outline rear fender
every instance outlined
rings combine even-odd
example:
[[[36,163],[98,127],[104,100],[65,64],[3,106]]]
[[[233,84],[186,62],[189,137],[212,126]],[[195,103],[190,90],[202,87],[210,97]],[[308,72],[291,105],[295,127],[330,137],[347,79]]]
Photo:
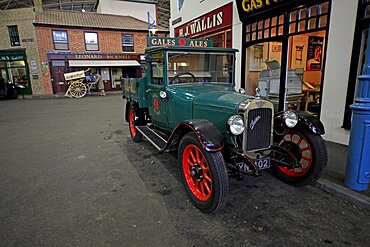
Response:
[[[179,143],[182,138],[186,133],[193,132],[197,138],[199,142],[204,148],[206,150],[210,152],[220,151],[224,147],[223,137],[219,130],[210,122],[206,120],[200,119],[202,120],[191,120],[180,123],[174,130],[171,135],[167,143],[166,149],[171,151],[176,150]]]

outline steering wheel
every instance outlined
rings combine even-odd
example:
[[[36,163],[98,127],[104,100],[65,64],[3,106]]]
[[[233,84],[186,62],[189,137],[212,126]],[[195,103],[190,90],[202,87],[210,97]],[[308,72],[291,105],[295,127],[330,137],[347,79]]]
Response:
[[[193,82],[196,82],[196,78],[195,78],[194,74],[193,74],[189,72],[185,72],[177,75],[172,79],[171,78],[170,84],[178,84],[183,83],[180,78],[180,76],[186,75],[190,75],[192,78]],[[176,79],[177,81],[177,82],[175,81]]]

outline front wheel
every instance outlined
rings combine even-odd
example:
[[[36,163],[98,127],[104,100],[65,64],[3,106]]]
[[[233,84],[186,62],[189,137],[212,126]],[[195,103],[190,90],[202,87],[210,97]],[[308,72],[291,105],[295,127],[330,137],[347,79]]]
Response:
[[[183,183],[192,203],[201,211],[204,213],[212,213],[223,209],[226,205],[228,194],[228,177],[226,167],[221,152],[206,152],[193,133],[187,133],[182,139],[179,145],[178,158]]]
[[[289,184],[296,186],[304,186],[312,183],[319,179],[325,168],[327,163],[327,151],[325,143],[321,136],[313,134],[312,132],[306,129],[293,129],[288,131],[277,145],[286,150],[290,157],[286,160],[292,158],[297,162],[298,166],[291,168],[275,165],[274,164],[271,168],[274,174],[277,178]]]
[[[131,137],[134,142],[140,142],[142,139],[142,134],[139,132],[137,130],[135,126],[135,120],[136,116],[135,111],[133,107],[130,107],[129,114],[129,128]]]

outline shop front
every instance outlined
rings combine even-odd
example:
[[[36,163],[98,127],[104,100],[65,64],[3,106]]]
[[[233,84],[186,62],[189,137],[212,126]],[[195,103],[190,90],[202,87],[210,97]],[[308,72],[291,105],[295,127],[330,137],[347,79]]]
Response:
[[[68,85],[64,79],[64,73],[73,72],[81,70],[91,69],[91,75],[87,75],[86,80],[90,81],[94,80],[93,75],[97,74],[101,75],[103,81],[105,86],[105,90],[108,91],[121,90],[121,82],[122,78],[135,78],[140,77],[141,74],[140,55],[130,55],[115,53],[74,53],[54,52],[52,53],[48,53],[48,58],[50,66],[50,71],[52,80],[53,92],[54,94],[61,93],[65,93],[68,87]]]
[[[183,36],[188,38],[207,39],[211,40],[214,47],[232,48],[232,31],[233,9],[233,4],[229,3],[206,14],[192,20],[184,24],[179,26],[174,29],[175,37]]]
[[[279,110],[290,108],[308,111],[319,116],[320,112],[324,70],[325,63],[330,11],[330,0],[319,0],[305,1],[301,0],[265,1],[248,1],[240,0],[236,1],[240,19],[242,23],[242,62],[241,79],[247,93],[254,96],[257,86],[261,91],[261,95],[266,97],[275,103],[275,107]]]
[[[18,90],[22,90],[21,94],[32,94],[29,72],[28,64],[26,54],[26,49],[10,49],[8,50],[0,50],[0,77],[9,82],[13,83],[18,86]]]

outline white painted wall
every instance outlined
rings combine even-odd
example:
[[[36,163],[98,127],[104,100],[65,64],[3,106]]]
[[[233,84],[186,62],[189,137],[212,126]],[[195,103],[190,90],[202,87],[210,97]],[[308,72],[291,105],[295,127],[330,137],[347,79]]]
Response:
[[[241,40],[242,26],[239,17],[235,1],[229,0],[205,0],[202,2],[199,0],[185,0],[183,5],[180,11],[178,9],[178,0],[171,0],[171,17],[169,21],[170,23],[170,36],[174,38],[174,29],[196,18],[206,14],[213,10],[223,6],[233,1],[233,12],[232,35],[232,47],[238,49],[239,51],[236,56],[236,72],[235,77],[236,85],[236,89],[240,89],[241,61],[241,54],[242,38]],[[177,18],[181,17],[182,21],[172,26],[172,21],[177,19]]]
[[[324,124],[326,131],[324,139],[334,142],[348,145],[350,132],[341,128],[343,121],[349,74],[352,50],[357,9],[357,1],[339,0],[333,0],[330,21],[328,43],[326,57],[322,103],[321,116],[321,120]]]
[[[128,15],[144,21],[146,22],[148,21],[147,12],[149,12],[152,19],[153,18],[157,24],[156,13],[156,8],[155,4],[151,3],[131,2],[127,1],[113,0],[99,0],[99,4],[97,8],[97,13],[107,14],[120,15]]]

